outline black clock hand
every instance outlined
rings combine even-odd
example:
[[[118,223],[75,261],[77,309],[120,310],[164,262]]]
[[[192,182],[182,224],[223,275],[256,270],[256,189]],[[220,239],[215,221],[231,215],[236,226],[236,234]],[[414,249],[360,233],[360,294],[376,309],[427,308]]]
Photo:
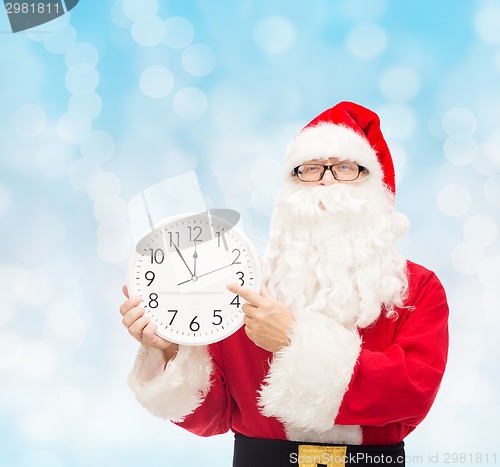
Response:
[[[176,246],[174,242],[173,245],[177,253],[184,263],[185,265],[192,277],[196,277],[195,276],[192,272],[185,260],[177,246]],[[191,281],[191,280],[192,279],[188,280]]]
[[[234,260],[233,262],[229,264],[218,268],[195,277],[199,278],[208,275],[215,272],[226,268],[231,266],[235,264]],[[187,280],[177,284],[178,286],[181,285],[182,285],[188,282],[192,282],[190,278],[189,280]]]

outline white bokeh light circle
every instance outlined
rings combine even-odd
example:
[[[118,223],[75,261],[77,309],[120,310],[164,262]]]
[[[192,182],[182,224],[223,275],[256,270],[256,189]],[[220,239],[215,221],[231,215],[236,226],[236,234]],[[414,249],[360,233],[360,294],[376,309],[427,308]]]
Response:
[[[399,140],[403,140],[410,137],[414,134],[417,124],[417,119],[413,110],[409,107],[404,105],[393,104],[391,105],[387,105],[381,108],[379,112],[383,132],[387,139],[388,138]]]
[[[13,128],[21,136],[28,138],[36,137],[42,133],[46,124],[46,119],[45,114],[42,108],[36,105],[28,104],[29,105],[24,105],[18,108],[14,114],[13,119]]]
[[[234,157],[232,159],[228,158],[227,163],[224,170],[222,165],[220,170],[213,170],[217,175],[218,184],[226,196],[235,196],[242,195],[242,200],[246,195],[249,199],[245,201],[245,208],[250,207],[250,197],[253,187],[248,184],[242,184],[241,180],[248,177],[249,167],[244,162],[238,163],[238,159]]]
[[[143,16],[136,20],[132,25],[131,32],[133,39],[140,45],[144,47],[152,47],[158,45],[164,40],[165,32],[165,26],[163,21],[158,16]]]
[[[81,150],[82,156],[86,159],[96,163],[102,163],[107,161],[113,156],[115,149],[115,143],[113,138],[107,132],[101,131],[93,131],[81,144]]]
[[[469,242],[465,242],[457,246],[452,253],[452,263],[455,269],[462,274],[467,275],[477,274],[484,259],[485,259],[485,255],[483,249]]]
[[[78,302],[68,299],[62,299],[50,305],[47,314],[47,328],[53,335],[67,339],[74,339],[84,335],[87,329],[87,325],[79,310],[81,306]]]
[[[472,203],[472,199],[469,191],[466,186],[459,184],[447,184],[438,193],[436,199],[439,210],[449,217],[458,217],[464,215],[470,210]]]
[[[25,290],[29,289],[29,275],[27,271],[16,264],[0,264],[0,280],[4,289],[9,291],[9,299],[14,300],[21,300]]]
[[[464,237],[466,241],[479,247],[486,247],[495,242],[498,237],[498,226],[492,217],[481,214],[476,214],[467,219],[464,225]]]
[[[183,17],[171,17],[164,21],[165,28],[164,43],[169,47],[173,49],[181,49],[188,46],[193,41],[195,32],[193,26],[190,21]]]
[[[179,117],[188,120],[200,118],[206,111],[208,105],[206,96],[202,91],[194,87],[188,87],[180,90],[175,96],[173,102],[174,110]]]
[[[396,172],[396,176],[399,171],[402,171],[405,166],[407,162],[407,152],[404,146],[400,142],[390,140],[388,143]]]
[[[113,2],[110,11],[110,17],[112,22],[117,26],[123,29],[130,29],[131,23],[131,19],[128,17],[126,15],[123,8],[123,0],[117,0]]]
[[[91,123],[89,117],[83,113],[75,112],[66,112],[59,120],[57,126],[57,133],[62,140],[72,144],[80,143],[89,135],[91,128]]]
[[[396,66],[388,69],[381,75],[379,82],[379,89],[383,96],[392,101],[401,103],[409,101],[417,95],[421,86],[421,80],[419,75],[413,68],[406,66]]]
[[[263,157],[253,161],[249,174],[251,182],[256,186],[265,185],[272,185],[281,178],[283,171],[283,164],[273,159],[267,157]]]
[[[252,208],[251,193],[243,190],[228,194],[226,191],[224,194],[224,201],[227,205],[231,205],[235,209],[241,213],[247,210]]]
[[[496,144],[490,143],[483,143],[478,146],[478,152],[476,157],[472,162],[472,166],[479,174],[488,176],[496,174],[500,172],[500,146]]]
[[[120,197],[116,195],[111,195],[109,196],[100,198],[94,203],[93,214],[95,219],[100,223],[107,222],[124,221],[127,219],[128,213],[127,203]]]
[[[73,47],[76,41],[77,35],[76,30],[72,26],[68,25],[67,27],[48,38],[43,41],[45,49],[48,51],[55,54],[61,54],[65,53]]]
[[[29,379],[34,379],[38,380],[47,378],[53,373],[57,358],[57,354],[52,344],[47,341],[40,341],[34,342],[23,343],[20,356],[21,364],[18,370],[23,376]]]
[[[164,166],[167,174],[168,173],[178,172],[181,173],[190,171],[194,171],[198,163],[198,159],[197,155],[193,152],[185,148],[181,147],[172,147],[165,150],[164,161],[165,161]]]
[[[101,170],[102,171],[96,172],[89,177],[86,188],[88,196],[95,201],[112,196],[118,196],[121,191],[121,183],[119,178],[112,172]]]
[[[36,150],[35,155],[36,166],[40,173],[42,175],[49,179],[55,179],[65,177],[69,168],[75,159],[75,152],[74,147],[66,144],[62,144],[57,140],[55,141],[49,141],[44,144],[39,145]]]
[[[97,164],[88,160],[82,158],[74,162],[70,167],[68,173],[70,181],[74,187],[80,190],[86,190],[89,180],[98,172],[102,171],[101,167]]]
[[[429,119],[427,127],[430,133],[436,140],[444,142],[449,135],[445,133],[442,124],[442,115],[438,114],[434,114]]]
[[[494,44],[500,44],[500,6],[494,2],[491,2],[478,11],[474,20],[474,24],[476,32],[480,39],[487,43]]]
[[[473,136],[477,129],[477,119],[474,113],[465,108],[458,107],[449,110],[443,115],[442,122],[442,126],[445,132],[450,136],[458,133]]]
[[[446,139],[443,147],[443,151],[447,160],[453,164],[458,165],[466,165],[473,162],[478,153],[478,146],[475,140],[471,136],[464,134],[455,134]]]
[[[498,279],[500,276],[500,254],[496,254],[487,257],[483,259],[480,265],[479,276],[480,281],[485,287],[489,287],[499,289],[499,283]]]
[[[39,214],[29,222],[29,229],[33,234],[37,241],[24,242],[23,248],[20,248],[17,257],[18,262],[28,261],[38,258],[46,260],[50,255],[60,247],[64,240],[66,235],[66,227],[62,218],[55,216]],[[42,306],[49,301],[54,291],[54,277],[46,268],[35,269],[27,270],[24,276],[26,288],[23,290],[30,290],[30,294],[24,293],[18,296],[19,301],[35,306]]]
[[[226,140],[221,140],[214,146],[213,153],[209,160],[211,172],[215,174],[217,177],[224,178],[226,177],[228,167],[232,167],[231,163],[232,164],[235,158],[232,155],[232,146],[230,141]]]
[[[37,42],[44,41],[62,31],[68,27],[70,19],[71,14],[64,14],[50,21],[50,30],[48,30],[47,25],[43,23],[33,28],[24,31],[24,34],[30,39]]]
[[[487,179],[484,184],[483,191],[486,200],[492,207],[500,208],[500,173]]]
[[[145,69],[140,76],[139,84],[140,88],[145,95],[151,98],[158,99],[167,96],[173,88],[174,84],[174,79],[173,75],[169,69],[163,66],[158,65],[154,65]]]
[[[274,209],[276,197],[278,191],[276,186],[270,185],[266,185],[260,184],[252,191],[251,196],[251,205],[255,211],[264,216],[271,216]]]
[[[114,220],[116,221],[104,222],[100,223],[97,232],[98,240],[104,242],[110,242],[110,243],[119,239],[130,239],[130,229],[126,221],[120,221]]]
[[[4,299],[5,303],[0,309],[0,325],[7,323],[19,307],[19,302],[25,292],[24,291],[29,289],[29,274],[17,264],[4,263],[0,265],[0,282],[2,285],[3,290],[8,291]],[[11,362],[2,359],[3,355],[2,342],[2,338],[0,338],[0,368],[11,365]]]
[[[498,321],[499,320],[500,300],[500,289],[497,285],[492,287],[485,287],[482,296],[482,302],[485,308],[485,315],[486,319],[490,322]]]
[[[72,93],[87,93],[95,90],[99,83],[99,72],[91,65],[82,63],[73,66],[69,68],[66,74],[65,81],[66,88]]]
[[[143,16],[154,15],[158,12],[158,0],[123,0],[123,11],[126,16],[131,20],[135,20]]]
[[[24,414],[20,421],[25,433],[25,436],[33,442],[41,444],[50,444],[62,441],[68,432],[68,426],[63,413],[59,411],[55,412],[50,408],[44,408],[43,406]]]
[[[387,47],[388,43],[388,36],[386,31],[379,26],[369,23],[363,23],[352,28],[347,37],[347,47],[350,53],[354,56],[361,59],[374,59],[381,55]]]
[[[380,19],[386,13],[388,6],[387,0],[349,0],[349,2],[344,2],[338,5],[344,17],[353,21],[372,21]]]
[[[205,76],[211,73],[214,69],[216,60],[213,50],[208,45],[202,44],[192,44],[183,50],[181,61],[186,72],[193,76]]]
[[[110,263],[118,263],[129,259],[132,243],[129,225],[125,222],[114,221],[116,222],[109,222],[101,223],[98,228],[98,235],[97,252],[99,257],[104,261]]]
[[[270,16],[263,19],[256,25],[253,33],[254,39],[259,48],[267,54],[272,55],[278,54],[283,52],[290,48],[294,43],[296,34],[294,24],[288,19],[281,16]]]
[[[98,241],[97,246],[97,253],[100,259],[108,263],[114,264],[126,261],[129,257],[132,245],[130,240],[119,240],[111,242],[106,242]]]
[[[78,64],[86,64],[95,67],[99,60],[99,53],[97,49],[93,44],[86,42],[77,42],[73,47],[66,52],[65,59],[66,66],[70,68]]]
[[[101,111],[102,107],[102,101],[100,97],[95,91],[83,93],[72,94],[68,100],[68,111],[81,113],[85,115],[92,120],[96,118]]]
[[[16,368],[19,363],[19,348],[21,344],[21,341],[19,337],[13,333],[1,332],[0,328],[0,370],[11,370]],[[0,403],[4,403],[4,401],[0,399]]]
[[[1,306],[0,311],[0,328],[8,323],[15,314],[17,307],[16,301],[8,298],[3,300],[2,308]],[[0,370],[2,366],[1,360],[0,356]]]
[[[404,145],[394,140],[388,140],[387,142],[389,146],[395,170],[396,184],[399,185],[406,177],[408,169],[407,164],[407,152]]]

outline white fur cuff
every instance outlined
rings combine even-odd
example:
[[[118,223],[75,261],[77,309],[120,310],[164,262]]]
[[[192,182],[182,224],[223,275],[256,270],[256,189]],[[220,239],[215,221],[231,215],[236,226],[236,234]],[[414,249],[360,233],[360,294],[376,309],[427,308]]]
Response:
[[[203,401],[210,388],[210,380],[213,369],[211,358],[206,347],[198,347],[180,346],[176,357],[167,364],[162,351],[141,346],[131,373],[128,380],[128,384],[141,404],[154,415],[177,422],[181,421],[198,407]]]
[[[361,338],[356,329],[347,329],[329,317],[314,311],[304,311],[297,316],[290,335],[291,344],[276,354],[260,393],[260,404],[262,412],[265,416],[274,416],[284,424],[288,432],[307,431],[325,432],[332,429],[342,400],[352,377],[354,367],[361,349]]]

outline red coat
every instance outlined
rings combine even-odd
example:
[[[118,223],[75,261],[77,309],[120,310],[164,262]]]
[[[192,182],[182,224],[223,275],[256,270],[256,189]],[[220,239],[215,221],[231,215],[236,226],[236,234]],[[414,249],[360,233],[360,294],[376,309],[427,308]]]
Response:
[[[408,262],[409,292],[403,308],[397,309],[398,319],[382,316],[366,330],[348,329],[322,313],[309,311],[297,312],[290,345],[273,355],[254,345],[242,330],[221,342],[205,347],[181,346],[176,357],[166,364],[162,351],[141,347],[128,382],[140,402],[153,414],[173,421],[197,435],[208,436],[232,431],[249,437],[352,444],[395,444],[403,440],[426,416],[436,396],[446,364],[448,343],[448,308],[443,287],[435,275],[421,266]]]
[[[395,444],[403,440],[426,416],[436,396],[446,364],[448,344],[448,308],[444,289],[434,273],[416,264],[408,262],[409,293],[404,308],[398,309],[398,320],[381,316],[372,326],[358,331],[362,338],[361,349],[335,419],[335,425],[359,425],[362,433],[361,444]],[[268,373],[273,355],[254,345],[242,330],[221,342],[209,346],[209,352],[213,360],[215,370],[212,374],[212,384],[201,405],[178,425],[198,435],[207,436],[224,433],[230,430],[250,437],[274,439],[287,439],[283,424],[275,418],[263,416],[258,406],[258,394],[264,379]]]

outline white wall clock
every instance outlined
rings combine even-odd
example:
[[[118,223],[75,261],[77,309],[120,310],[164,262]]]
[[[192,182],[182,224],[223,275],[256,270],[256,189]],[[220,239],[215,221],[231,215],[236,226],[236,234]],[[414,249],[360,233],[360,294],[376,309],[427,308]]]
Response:
[[[213,214],[236,211],[215,210],[208,213],[178,215],[162,221],[154,230],[139,241],[130,261],[128,279],[130,295],[142,295],[142,304],[147,315],[158,325],[157,334],[167,340],[183,345],[203,345],[222,340],[242,327],[244,314],[240,311],[244,301],[237,295],[227,290],[226,285],[232,281],[259,292],[261,280],[260,261],[254,247],[247,237],[235,226],[234,218]]]

